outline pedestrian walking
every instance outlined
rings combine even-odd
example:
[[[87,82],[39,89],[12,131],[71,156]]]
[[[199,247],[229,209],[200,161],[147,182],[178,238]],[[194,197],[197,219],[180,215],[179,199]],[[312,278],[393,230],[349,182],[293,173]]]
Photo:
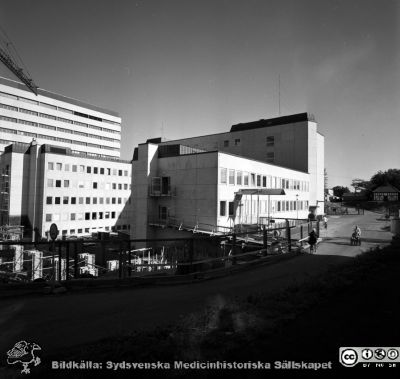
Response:
[[[327,219],[326,215],[324,215],[323,220],[324,224],[324,228],[327,229],[328,223],[328,217]]]
[[[316,251],[316,247],[318,236],[314,227],[310,233],[309,232],[308,242],[310,246],[310,254],[315,253]]]

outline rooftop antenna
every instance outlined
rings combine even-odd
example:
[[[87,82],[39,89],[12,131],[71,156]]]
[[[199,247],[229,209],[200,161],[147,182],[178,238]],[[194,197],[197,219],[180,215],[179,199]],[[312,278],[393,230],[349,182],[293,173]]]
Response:
[[[278,113],[279,117],[281,115],[281,111],[280,96],[280,74],[278,74]]]

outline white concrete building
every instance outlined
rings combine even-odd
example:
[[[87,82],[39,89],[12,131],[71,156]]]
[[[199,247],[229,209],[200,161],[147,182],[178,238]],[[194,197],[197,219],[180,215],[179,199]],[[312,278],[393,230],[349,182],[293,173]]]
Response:
[[[311,116],[306,113],[233,126],[231,132],[172,141],[150,140],[135,149],[132,174],[134,178],[132,189],[132,223],[131,234],[132,238],[154,238],[165,234],[166,229],[160,229],[164,224],[182,229],[196,228],[206,231],[213,232],[225,230],[239,224],[255,224],[266,223],[269,219],[300,218],[307,218],[310,211],[317,209],[317,213],[323,213],[324,185],[324,137],[317,132],[317,124]],[[281,195],[271,194],[279,189],[284,190]],[[171,237],[174,233],[168,229],[168,233]]]
[[[33,94],[26,86],[18,82],[0,77],[0,154],[6,146],[14,142],[30,143],[34,137],[39,144],[50,144],[68,148],[75,152],[94,157],[120,157],[121,119],[117,113],[38,88],[38,95]]]
[[[30,144],[17,143],[7,146],[1,158],[1,185],[2,189],[1,204],[1,224],[9,224],[22,225],[33,229],[37,228],[40,235],[44,237],[49,230],[51,224],[56,223],[60,232],[60,236],[74,235],[79,236],[88,235],[94,232],[121,231],[128,233],[130,227],[127,208],[130,202],[131,184],[131,162],[117,159],[84,156],[74,152],[70,149],[57,146],[45,145],[39,146],[35,141]]]

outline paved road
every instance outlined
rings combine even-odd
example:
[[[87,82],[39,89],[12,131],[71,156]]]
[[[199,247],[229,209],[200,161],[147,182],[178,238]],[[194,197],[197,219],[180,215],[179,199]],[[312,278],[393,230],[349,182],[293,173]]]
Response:
[[[322,230],[321,235],[324,240],[319,246],[317,254],[313,255],[306,254],[272,265],[259,267],[248,271],[200,283],[182,285],[114,290],[93,293],[83,293],[25,298],[3,301],[0,310],[0,354],[6,351],[21,339],[37,342],[45,351],[61,351],[64,347],[87,343],[107,336],[124,335],[136,329],[144,329],[177,321],[181,316],[203,308],[206,304],[215,303],[223,304],[226,299],[233,296],[245,296],[251,293],[262,292],[271,292],[295,282],[300,282],[307,278],[324,272],[332,266],[346,261],[372,246],[387,243],[391,237],[390,233],[382,230],[385,225],[385,221],[376,220],[381,216],[367,212],[364,216],[356,216],[330,217],[328,231]],[[363,232],[365,241],[361,247],[348,245],[352,227],[355,223],[359,224]]]

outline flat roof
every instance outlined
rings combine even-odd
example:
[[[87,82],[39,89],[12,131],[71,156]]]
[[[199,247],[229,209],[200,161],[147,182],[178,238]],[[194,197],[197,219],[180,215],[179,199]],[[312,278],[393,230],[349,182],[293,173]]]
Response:
[[[239,131],[243,131],[251,129],[255,129],[287,124],[296,123],[298,122],[309,121],[315,122],[315,118],[313,114],[306,112],[302,113],[290,115],[274,118],[266,119],[262,119],[255,121],[245,123],[241,123],[233,125],[230,130],[232,132]]]
[[[62,95],[51,92],[44,89],[38,88],[38,94],[46,97],[65,102],[78,106],[86,108],[95,111],[106,114],[116,117],[120,117],[119,113],[114,111],[103,108],[86,103],[79,100],[75,99]],[[15,81],[11,79],[0,77],[0,83],[8,86],[14,88],[25,91],[29,93],[32,93],[27,87],[26,85],[20,82]]]

